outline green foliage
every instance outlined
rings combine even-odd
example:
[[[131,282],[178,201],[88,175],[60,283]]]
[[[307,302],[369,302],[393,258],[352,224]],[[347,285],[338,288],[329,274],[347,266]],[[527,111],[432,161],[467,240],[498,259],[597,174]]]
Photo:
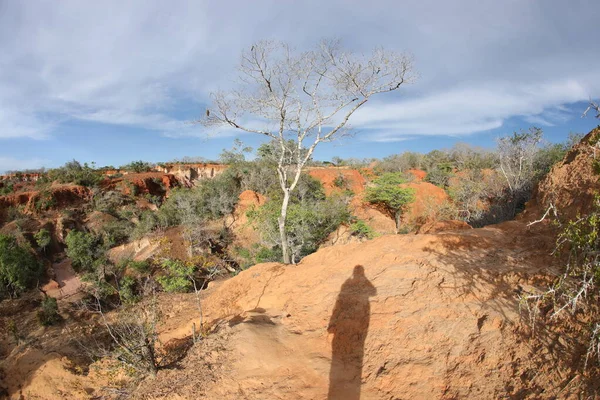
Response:
[[[86,163],[82,165],[74,159],[73,161],[68,162],[62,167],[50,170],[48,174],[49,179],[53,181],[55,180],[64,183],[73,183],[79,185],[91,187],[97,185],[102,180],[102,176],[92,167],[91,167]]]
[[[212,179],[203,180],[194,189],[186,189],[182,188],[174,190],[169,197],[163,204],[154,218],[156,225],[179,225],[177,224],[189,225],[196,224],[203,220],[213,220],[218,219],[233,212],[239,198],[241,192],[240,183],[236,176],[228,170],[222,174]],[[150,225],[150,221],[145,223]]]
[[[533,162],[533,168],[535,172],[535,179],[538,180],[545,176],[555,164],[559,162],[563,159],[570,147],[568,143],[560,143],[558,144],[549,144],[539,149],[535,155]]]
[[[129,276],[124,276],[119,283],[119,298],[123,304],[132,304],[137,302],[140,298],[135,289],[136,289],[137,282],[134,278]]]
[[[321,183],[308,175],[303,174],[296,189],[290,198],[290,203],[287,211],[286,228],[289,244],[293,257],[297,261],[303,257],[314,252],[327,236],[343,223],[349,222],[350,217],[344,196],[334,196],[326,198]],[[279,235],[278,219],[281,211],[281,192],[276,190],[272,193],[268,202],[257,210],[249,211],[248,216],[261,233],[265,247],[255,258],[257,262],[274,261],[276,255],[281,256],[280,243],[276,242]]]
[[[414,201],[414,189],[410,188],[402,188],[398,186],[406,181],[400,173],[387,173],[373,180],[374,186],[368,187],[365,194],[365,200],[373,204],[378,204],[384,207],[395,220],[397,230],[400,230],[400,218],[405,206]]]
[[[260,246],[257,251],[255,257],[255,263],[277,262],[282,259],[282,253],[279,247],[275,248],[271,248],[264,246]]]
[[[45,297],[42,301],[41,308],[37,314],[38,321],[44,326],[51,326],[61,321],[61,317],[58,311],[58,307],[57,300],[52,297]]]
[[[94,195],[92,201],[92,205],[94,210],[101,212],[110,214],[114,216],[118,217],[118,212],[119,208],[127,204],[132,203],[132,199],[118,191],[111,190],[105,191],[98,190]]]
[[[134,161],[119,168],[122,170],[138,173],[148,172],[152,170],[153,168],[153,164],[140,160],[136,161]]]
[[[50,245],[51,241],[51,235],[49,231],[44,228],[40,230],[35,234],[34,233],[34,237],[38,246],[43,250],[44,250]]]
[[[7,293],[13,297],[34,286],[44,270],[33,254],[30,253],[27,248],[18,244],[15,237],[0,234],[0,294]]]
[[[151,264],[147,261],[131,261],[127,263],[127,267],[132,269],[138,273],[141,274],[149,274],[151,271]]]
[[[357,220],[356,222],[352,223],[349,227],[352,234],[360,238],[371,239],[375,237],[375,233],[371,227],[363,220]]]
[[[348,181],[344,175],[340,173],[336,177],[333,181],[334,186],[340,188],[347,188],[348,184]]]
[[[116,220],[105,223],[102,228],[103,243],[105,247],[109,248],[127,242],[132,235],[135,228],[135,225],[131,222],[127,220]]]
[[[179,260],[174,260],[168,259],[163,261],[161,265],[164,270],[165,275],[157,277],[157,280],[166,292],[189,292],[193,286],[192,276],[193,277],[197,269],[196,265],[190,262],[186,262]]]
[[[449,183],[450,178],[454,175],[451,167],[449,163],[440,164],[428,172],[424,180],[435,185],[443,188],[447,188]]]
[[[14,190],[14,182],[10,181],[6,181],[4,182],[0,182],[0,196],[5,195],[11,194]]]
[[[600,299],[600,195],[596,195],[592,209],[586,216],[580,216],[564,225],[557,238],[556,254],[566,261],[563,272],[550,289],[540,294],[532,294],[524,295],[521,299],[529,310],[533,321],[540,315],[542,309],[551,310],[553,320],[563,313],[568,312],[575,314],[581,314],[580,320],[587,321],[590,327],[590,340],[586,356],[586,365],[590,357],[596,355],[600,364],[600,317],[597,306]]]
[[[73,267],[77,270],[90,272],[95,271],[98,266],[105,262],[104,253],[106,249],[103,247],[102,238],[89,233],[72,230],[68,234],[65,240],[67,246],[66,251],[67,256],[71,259]]]
[[[6,214],[6,218],[5,218],[7,222],[24,219],[25,217],[24,213],[23,212],[23,207],[25,206],[18,206],[16,207],[12,206],[7,208]]]
[[[40,192],[34,203],[34,206],[37,211],[42,211],[50,209],[56,205],[56,201],[51,191],[45,190]]]

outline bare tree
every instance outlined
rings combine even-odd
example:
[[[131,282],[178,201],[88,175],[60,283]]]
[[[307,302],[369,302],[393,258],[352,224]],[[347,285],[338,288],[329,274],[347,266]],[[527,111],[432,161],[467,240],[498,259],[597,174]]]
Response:
[[[538,150],[538,146],[541,142],[543,133],[541,129],[533,127],[527,131],[515,132],[511,135],[498,139],[498,149],[500,161],[500,171],[506,180],[512,199],[512,211],[513,215],[518,204],[522,203],[527,200],[534,183],[535,172],[534,167],[534,159]]]
[[[596,113],[596,118],[600,118],[600,105],[590,100],[588,107],[587,107],[582,116],[582,117],[586,117],[588,112],[591,110],[595,111]]]
[[[396,53],[377,48],[368,57],[343,50],[338,41],[324,41],[312,51],[296,52],[287,44],[268,41],[261,41],[242,53],[240,69],[239,89],[226,92],[217,92],[212,94],[213,105],[199,122],[208,127],[224,125],[243,131],[258,134],[272,139],[278,146],[277,172],[283,197],[278,223],[284,263],[291,263],[291,257],[286,231],[286,219],[290,195],[297,186],[303,168],[319,143],[332,141],[346,133],[349,118],[374,95],[394,91],[414,79],[412,60],[409,55]]]

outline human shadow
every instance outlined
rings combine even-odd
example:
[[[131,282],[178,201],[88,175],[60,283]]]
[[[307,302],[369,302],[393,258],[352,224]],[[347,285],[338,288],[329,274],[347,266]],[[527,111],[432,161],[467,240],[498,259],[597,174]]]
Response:
[[[356,400],[360,398],[362,368],[363,368],[364,346],[370,322],[370,308],[369,297],[376,296],[377,290],[366,277],[363,265],[355,265],[352,277],[346,280],[341,287],[340,292],[337,298],[327,330],[334,335],[332,342],[332,359],[329,380],[328,400],[338,399],[351,400]]]

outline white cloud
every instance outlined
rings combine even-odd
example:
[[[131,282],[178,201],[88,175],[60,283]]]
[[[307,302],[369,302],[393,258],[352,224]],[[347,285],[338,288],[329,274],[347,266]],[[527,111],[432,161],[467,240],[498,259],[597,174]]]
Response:
[[[559,1],[491,1],[441,2],[434,0],[415,2],[382,1],[375,5],[356,1],[329,0],[326,4],[312,0],[293,2],[266,0],[215,5],[206,1],[172,1],[148,0],[88,2],[63,0],[58,4],[52,1],[0,3],[0,140],[17,137],[44,138],[60,128],[63,123],[72,119],[144,128],[170,137],[203,135],[200,127],[186,124],[192,110],[207,101],[209,91],[229,85],[241,48],[261,38],[278,38],[302,47],[324,36],[341,36],[348,45],[362,51],[377,45],[414,52],[421,80],[401,97],[390,95],[365,108],[352,120],[354,127],[378,130],[369,137],[374,140],[396,140],[407,135],[448,134],[465,135],[499,127],[510,117],[520,116],[532,123],[551,125],[572,115],[560,106],[600,95],[600,76],[591,67],[600,63],[597,16],[600,4],[566,3]],[[234,135],[223,129],[218,135]]]
[[[391,103],[368,104],[359,110],[352,121],[354,127],[361,129],[370,129],[380,131],[369,136],[374,141],[389,141],[406,136],[425,135],[450,135],[454,136],[465,135],[501,127],[504,121],[510,117],[521,116],[532,122],[551,124],[551,120],[565,119],[566,109],[555,106],[587,99],[587,93],[582,85],[576,80],[566,80],[561,82],[542,83],[525,85],[517,88],[512,88],[505,83],[489,84],[484,87],[461,88]]]

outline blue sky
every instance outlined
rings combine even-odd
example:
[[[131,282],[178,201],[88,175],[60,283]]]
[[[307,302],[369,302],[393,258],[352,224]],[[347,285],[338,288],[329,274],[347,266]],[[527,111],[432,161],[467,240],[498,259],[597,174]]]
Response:
[[[364,53],[376,46],[413,53],[419,80],[398,92],[372,100],[351,120],[356,137],[320,148],[315,158],[348,157],[380,157],[407,150],[424,151],[451,146],[458,141],[492,148],[496,137],[535,125],[544,129],[547,141],[563,141],[570,132],[586,133],[600,122],[592,117],[580,118],[589,98],[600,98],[600,24],[600,3],[596,1],[522,0],[445,2],[439,1],[247,1],[211,3],[200,1],[22,1],[0,0],[0,170],[58,166],[73,158],[102,165],[120,165],[132,160],[164,161],[185,156],[216,158],[222,149],[230,147],[235,136],[230,132],[217,136],[188,122],[203,115],[211,90],[231,88],[241,50],[260,39],[281,39],[302,50],[324,37],[340,37],[347,48]],[[261,139],[248,134],[239,136],[245,143],[256,146]]]

